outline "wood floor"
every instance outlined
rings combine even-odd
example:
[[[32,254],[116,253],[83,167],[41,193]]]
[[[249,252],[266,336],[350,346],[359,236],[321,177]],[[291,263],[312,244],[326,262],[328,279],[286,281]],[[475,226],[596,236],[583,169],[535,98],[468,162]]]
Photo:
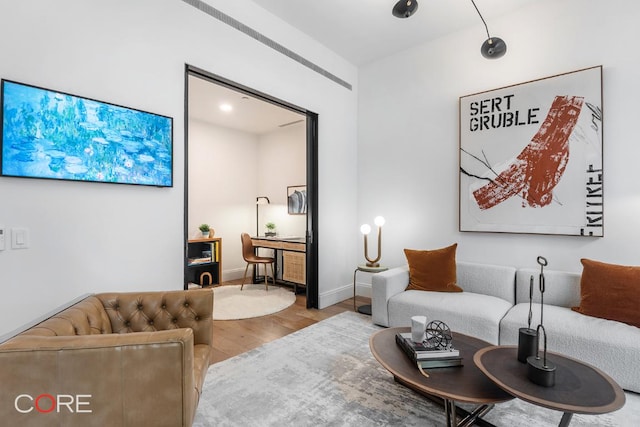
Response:
[[[213,352],[209,363],[215,363],[245,352],[282,337],[313,324],[343,312],[353,310],[353,299],[349,299],[321,310],[306,308],[306,296],[297,294],[295,303],[288,308],[275,314],[256,318],[237,320],[213,320]],[[364,297],[357,297],[357,305],[369,304],[370,300]],[[222,285],[240,284],[242,280],[225,282]]]

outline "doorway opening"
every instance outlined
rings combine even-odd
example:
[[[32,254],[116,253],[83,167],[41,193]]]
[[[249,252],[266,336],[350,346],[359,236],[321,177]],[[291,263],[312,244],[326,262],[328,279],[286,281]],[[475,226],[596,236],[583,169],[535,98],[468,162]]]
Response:
[[[185,68],[184,209],[184,272],[186,289],[189,274],[188,259],[188,242],[200,220],[193,215],[193,206],[204,200],[214,204],[217,197],[227,199],[226,213],[221,212],[216,220],[226,225],[238,222],[257,236],[262,234],[259,225],[276,218],[283,234],[299,233],[306,244],[305,260],[306,308],[318,308],[318,183],[318,115],[310,111],[187,64]],[[282,216],[275,202],[270,217],[265,215],[265,209],[261,206],[261,215],[253,204],[265,195],[275,201],[281,200],[286,214],[289,186],[306,187],[306,215]],[[197,147],[190,139],[202,139],[201,129],[211,125],[234,141],[225,148],[218,150],[213,159],[194,159]],[[276,139],[292,132],[301,135],[303,150],[300,158],[289,162],[289,152],[273,152],[273,146],[278,150],[287,150],[278,145]],[[220,99],[208,94],[224,93],[241,100],[243,107],[238,109],[241,114],[227,115],[219,110]],[[243,144],[250,146],[260,146],[241,135],[252,133],[270,135],[258,139],[269,141],[270,147],[252,151],[248,156],[242,150]],[[240,249],[233,247],[240,244],[240,233],[230,232],[231,239],[225,239],[223,253],[241,255]],[[293,174],[296,169],[300,178],[283,186],[276,177],[285,170]],[[207,104],[194,104],[195,99],[208,98]],[[203,122],[202,126],[192,128],[191,124]],[[247,188],[247,181],[253,181],[253,187]],[[276,124],[276,130],[268,130]],[[193,176],[197,167],[198,175]],[[256,108],[252,113],[246,112]]]

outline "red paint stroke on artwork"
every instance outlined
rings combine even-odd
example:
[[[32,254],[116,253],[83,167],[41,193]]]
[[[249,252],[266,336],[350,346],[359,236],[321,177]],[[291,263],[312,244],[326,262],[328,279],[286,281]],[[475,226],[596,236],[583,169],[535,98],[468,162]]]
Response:
[[[569,160],[569,138],[576,124],[585,98],[580,97],[556,96],[546,117],[540,128],[529,144],[525,147],[510,166],[496,177],[492,182],[474,191],[473,195],[482,210],[490,209],[513,196],[521,194],[523,201],[523,207],[542,207],[548,205],[553,199],[552,191],[561,179]]]

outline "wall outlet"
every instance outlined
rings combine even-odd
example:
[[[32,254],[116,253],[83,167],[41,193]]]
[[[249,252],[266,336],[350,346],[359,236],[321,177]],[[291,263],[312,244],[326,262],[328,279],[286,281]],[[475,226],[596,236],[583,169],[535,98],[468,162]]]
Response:
[[[6,249],[5,240],[6,234],[6,230],[4,226],[0,226],[0,250],[4,250]]]

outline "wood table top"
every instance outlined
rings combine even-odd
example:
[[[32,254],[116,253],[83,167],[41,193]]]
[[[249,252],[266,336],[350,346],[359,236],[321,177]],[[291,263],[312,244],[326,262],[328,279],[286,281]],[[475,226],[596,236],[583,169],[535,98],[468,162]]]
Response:
[[[555,353],[547,352],[547,359],[556,365],[555,384],[552,388],[538,385],[530,381],[527,376],[528,364],[517,361],[517,346],[490,346],[482,349],[475,354],[474,360],[481,371],[500,387],[509,393],[528,402],[551,409],[572,413],[599,414],[615,411],[625,404],[625,396],[621,387],[605,373],[590,365],[575,359]]]
[[[414,390],[443,398],[460,402],[477,403],[497,403],[512,400],[513,396],[501,389],[479,370],[473,361],[474,354],[481,349],[492,345],[476,338],[453,332],[453,346],[460,351],[463,361],[463,367],[452,367],[424,370],[429,374],[428,378],[422,375],[418,368],[395,342],[396,333],[411,332],[409,327],[384,329],[372,335],[369,341],[371,352],[378,362],[394,376],[397,381]]]

